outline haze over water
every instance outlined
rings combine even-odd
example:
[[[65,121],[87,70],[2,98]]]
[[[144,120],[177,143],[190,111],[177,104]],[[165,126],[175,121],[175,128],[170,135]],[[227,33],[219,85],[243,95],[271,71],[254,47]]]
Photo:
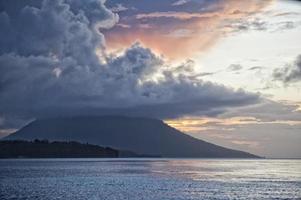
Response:
[[[272,160],[264,159],[252,160],[230,159],[226,160],[218,159],[11,159],[7,160],[0,160],[0,199],[111,199],[225,199],[301,199],[301,160]]]

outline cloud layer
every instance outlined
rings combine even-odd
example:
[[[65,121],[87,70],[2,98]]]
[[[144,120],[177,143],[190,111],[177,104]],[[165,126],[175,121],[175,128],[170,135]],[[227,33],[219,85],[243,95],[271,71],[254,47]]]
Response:
[[[214,116],[223,112],[229,108],[257,103],[260,98],[257,94],[252,94],[239,90],[233,90],[223,86],[199,80],[191,79],[194,75],[193,62],[189,61],[176,66],[169,64],[162,58],[156,55],[149,49],[137,43],[129,47],[123,53],[110,55],[106,54],[104,35],[98,30],[108,29],[118,22],[118,16],[104,6],[105,1],[95,0],[84,1],[76,0],[13,1],[0,1],[0,114],[2,121],[0,128],[14,128],[20,126],[21,119],[27,120],[36,118],[65,115],[110,114],[118,114],[142,116],[161,118],[172,118],[192,113],[207,116]]]

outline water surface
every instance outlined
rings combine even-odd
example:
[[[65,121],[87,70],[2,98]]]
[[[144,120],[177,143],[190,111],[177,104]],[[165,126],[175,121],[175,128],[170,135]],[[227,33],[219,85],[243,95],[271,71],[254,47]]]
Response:
[[[0,199],[73,199],[99,199],[103,200],[128,199],[132,200],[141,199],[168,200],[173,199],[177,200],[186,199],[301,199],[301,160],[243,160],[235,159],[231,160],[211,159],[11,159],[9,160],[0,160]]]

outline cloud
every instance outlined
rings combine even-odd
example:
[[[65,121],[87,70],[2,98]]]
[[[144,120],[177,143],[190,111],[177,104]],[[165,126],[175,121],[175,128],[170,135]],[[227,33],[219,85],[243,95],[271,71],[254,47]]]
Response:
[[[231,32],[237,32],[254,30],[259,31],[263,31],[268,29],[268,23],[258,18],[253,18],[246,20],[242,19],[238,20],[232,20],[232,22],[230,23],[228,23],[223,27],[227,30]]]
[[[166,36],[171,37],[180,38],[184,38],[191,37],[193,35],[193,31],[192,31],[188,29],[179,29],[175,30],[166,35]]]
[[[193,61],[188,61],[175,66],[167,63],[163,58],[155,54],[149,49],[138,43],[134,44],[118,54],[106,54],[104,36],[100,31],[117,23],[119,17],[104,6],[102,1],[94,0],[88,1],[66,0],[46,0],[33,3],[23,2],[16,6],[14,1],[4,1],[1,5],[0,26],[5,28],[0,29],[0,83],[0,115],[5,121],[0,126],[2,130],[9,130],[13,128],[18,128],[26,121],[31,119],[67,115],[97,115],[110,114],[143,116],[161,118],[171,118],[193,113],[206,116],[214,116],[223,112],[228,108],[254,104],[261,100],[259,95],[231,89],[224,86],[189,78],[195,74]]]
[[[98,65],[98,59],[93,51],[97,48],[104,48],[104,39],[103,34],[96,30],[100,27],[110,27],[116,23],[119,17],[107,9],[100,1],[94,0],[85,3],[76,0],[63,2],[59,0],[53,1],[34,1],[37,5],[25,4],[32,1],[28,1],[20,3],[20,8],[15,5],[16,1],[0,1],[4,10],[1,11],[0,19],[2,30],[1,28],[0,42],[1,46],[0,53],[3,54],[13,53],[22,56],[41,56],[51,58],[64,59],[67,55],[71,58],[77,58],[76,62],[81,65]]]
[[[300,16],[299,18],[300,13],[293,11],[293,8],[299,7],[300,5],[285,1],[272,1],[278,6],[274,6],[267,9],[262,10],[262,12],[247,12],[238,9],[233,12],[233,15],[238,15],[244,13],[248,17],[242,18],[230,18],[225,21],[227,22],[221,24],[222,28],[224,29],[226,33],[236,33],[262,31],[271,33],[287,31],[297,28],[301,25]]]
[[[162,118],[179,116],[190,113],[212,116],[224,112],[224,108],[256,103],[260,98],[256,95],[247,93],[243,91],[235,91],[225,87],[208,82],[196,81],[191,81],[189,77],[190,71],[178,71],[181,69],[185,70],[186,65],[181,65],[174,68],[165,65],[163,60],[153,54],[150,50],[135,44],[119,56],[106,59],[107,65],[100,65],[99,69],[76,65],[73,60],[64,61],[58,64],[50,58],[40,57],[23,57],[9,54],[0,57],[0,65],[6,67],[1,77],[3,83],[1,93],[1,113],[31,117],[41,117],[57,115],[84,114],[119,114],[145,116]],[[61,69],[59,77],[54,71],[58,65]]]
[[[110,8],[111,11],[116,12],[120,12],[128,10],[129,8],[126,7],[119,3],[117,4],[115,5],[117,6]]]
[[[0,139],[7,136],[12,133],[18,130],[16,129],[0,129]]]
[[[259,66],[256,66],[248,68],[249,71],[257,71],[258,70],[259,71],[265,68],[266,67]]]
[[[226,69],[229,71],[233,71],[231,72],[236,71],[241,71],[239,70],[244,69],[242,68],[244,67],[239,64],[232,64]]]
[[[275,17],[279,17],[286,16],[284,17],[288,16],[291,16],[296,17],[300,15],[300,13],[296,12],[278,12],[272,15]]]
[[[124,48],[136,41],[139,41],[159,54],[164,54],[167,58],[180,60],[185,58],[207,50],[215,44],[222,37],[233,31],[236,27],[231,28],[231,24],[235,24],[238,21],[242,23],[255,14],[260,12],[270,4],[273,0],[261,1],[238,1],[234,0],[220,1],[185,1],[187,3],[180,6],[175,6],[171,4],[178,2],[183,3],[184,1],[178,1],[173,0],[161,1],[154,4],[150,1],[144,0],[138,1],[120,0],[108,1],[113,8],[116,4],[121,3],[127,7],[134,7],[138,9],[130,10],[120,13],[120,17],[121,23],[129,26],[131,28],[115,27],[104,32],[109,50],[113,51]],[[178,48],[173,48],[176,43]],[[152,27],[146,29],[142,27]]]
[[[300,102],[288,102],[290,101],[277,102],[266,99],[257,104],[243,107],[239,107],[231,109],[217,116],[211,117],[206,116],[202,117],[195,115],[186,116],[176,119],[172,119],[166,120],[167,123],[179,129],[189,133],[200,133],[200,131],[212,130],[219,131],[227,130],[228,131],[232,131],[238,128],[243,126],[260,125],[280,125],[294,127],[301,127],[301,113],[299,109],[300,105]],[[279,134],[276,131],[275,134]]]
[[[283,83],[287,84],[301,81],[301,55],[298,55],[296,59],[293,64],[290,64],[282,68],[278,68],[274,70],[273,75],[274,80],[282,81]]]
[[[199,13],[181,12],[172,11],[169,11],[165,12],[157,12],[149,13],[137,14],[136,17],[137,19],[152,18],[173,18],[181,20],[186,20],[194,18],[200,18],[213,17],[219,14],[215,13],[217,12],[209,13]]]
[[[173,3],[171,4],[174,6],[180,6],[185,4],[189,2],[189,0],[178,0]]]
[[[232,32],[233,33],[237,32],[256,31],[261,31],[276,32],[289,30],[300,26],[301,24],[299,20],[298,22],[292,21],[285,21],[273,22],[269,22],[269,20],[262,20],[265,18],[250,18],[252,19],[244,20],[232,20],[232,22],[224,25],[224,29],[228,32]]]
[[[268,100],[265,100],[255,105],[231,109],[226,112],[215,117],[210,117],[188,116],[164,121],[168,124],[198,138],[207,140],[214,143],[255,153],[259,155],[273,157],[300,157],[300,142],[301,136],[300,132],[301,126],[301,113],[299,109],[300,105],[300,102],[276,102]]]

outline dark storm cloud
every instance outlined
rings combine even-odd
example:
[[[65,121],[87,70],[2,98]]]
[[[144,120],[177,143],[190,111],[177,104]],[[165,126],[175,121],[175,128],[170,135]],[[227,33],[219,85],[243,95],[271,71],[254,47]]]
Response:
[[[104,27],[112,25],[117,21],[118,17],[104,7],[102,3],[96,0],[91,0],[86,2],[75,0],[65,2],[60,0],[46,1],[19,1],[0,1],[1,8],[0,21],[1,24],[0,41],[1,48],[0,54],[13,53],[19,56],[26,56],[24,57],[35,56],[54,57],[58,59],[64,59],[68,57],[72,59],[76,58],[77,65],[89,65],[93,66],[98,65],[98,60],[94,52],[95,48],[99,47],[103,47],[103,35],[94,29],[98,27]]]
[[[286,84],[290,83],[297,82],[301,81],[301,55],[298,55],[294,63],[290,65],[288,65],[282,68],[275,69],[273,73],[273,77],[276,81],[277,80],[284,82]]]
[[[194,74],[192,67],[193,63],[188,62],[175,67],[169,65],[161,58],[155,55],[151,50],[136,43],[119,55],[106,55],[104,37],[99,30],[113,26],[118,20],[118,16],[106,8],[103,1],[93,0],[85,1],[71,0],[15,1],[0,1],[0,104],[0,118],[5,122],[0,124],[1,128],[11,128],[18,127],[18,122],[22,122],[30,119],[61,115],[116,114],[147,116],[160,118],[175,117],[191,113],[212,116],[223,113],[227,108],[257,103],[259,99],[258,95],[247,93],[241,90],[236,91],[213,83],[189,79]]]

